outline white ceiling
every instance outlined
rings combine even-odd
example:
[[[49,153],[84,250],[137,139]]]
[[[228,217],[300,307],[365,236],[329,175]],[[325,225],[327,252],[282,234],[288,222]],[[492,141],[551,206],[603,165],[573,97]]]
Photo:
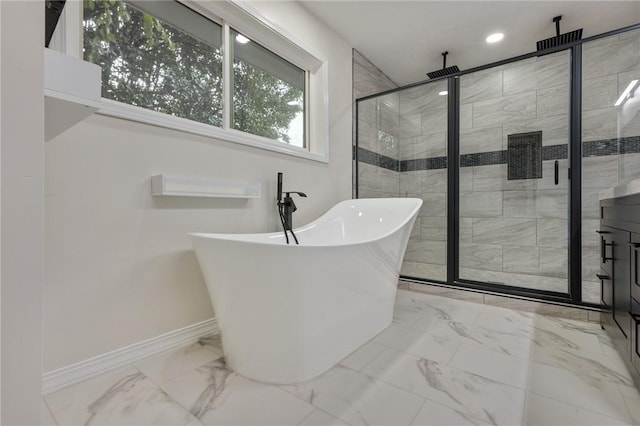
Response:
[[[640,1],[366,1],[321,1],[299,0],[304,6],[372,62],[397,84],[401,86],[426,79],[426,73],[442,68],[441,51],[449,51],[447,66],[457,65],[463,70],[535,51],[536,41],[555,36],[554,16],[563,15],[560,28],[563,33],[584,27],[583,38],[626,26],[640,23]],[[506,37],[500,42],[489,46],[484,39],[493,32],[502,32]]]

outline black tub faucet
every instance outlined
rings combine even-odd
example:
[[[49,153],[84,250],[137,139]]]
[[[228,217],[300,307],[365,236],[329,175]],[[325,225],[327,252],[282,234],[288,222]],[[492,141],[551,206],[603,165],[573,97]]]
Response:
[[[293,228],[292,221],[292,215],[297,209],[296,205],[291,197],[291,194],[296,194],[301,197],[308,197],[305,193],[294,191],[284,192],[284,199],[282,189],[283,173],[279,172],[277,176],[277,201],[278,211],[285,235],[287,244],[289,244],[288,232],[290,231],[297,245],[299,244],[297,238],[292,229]]]

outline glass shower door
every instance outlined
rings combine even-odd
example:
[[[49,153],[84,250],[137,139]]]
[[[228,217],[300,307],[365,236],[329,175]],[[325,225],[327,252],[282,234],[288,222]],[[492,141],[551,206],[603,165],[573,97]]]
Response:
[[[429,83],[400,91],[399,96],[400,129],[399,150],[400,167],[399,184],[400,195],[404,197],[416,197],[423,199],[423,205],[416,221],[407,247],[401,272],[405,276],[429,280],[447,282],[447,143],[448,103],[447,80]]]
[[[568,234],[569,196],[568,173],[570,51],[563,51],[465,75],[460,77],[459,196],[459,265],[458,278],[463,281],[473,281],[559,293],[568,293]]]

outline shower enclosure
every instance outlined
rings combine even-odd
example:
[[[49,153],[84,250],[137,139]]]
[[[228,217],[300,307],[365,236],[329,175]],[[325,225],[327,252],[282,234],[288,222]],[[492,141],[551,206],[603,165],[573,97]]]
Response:
[[[410,240],[402,268],[402,276],[419,280],[486,289],[576,303],[600,304],[600,284],[595,275],[599,267],[599,197],[603,191],[640,176],[640,75],[640,26],[635,26],[559,47],[523,56],[356,100],[356,197],[421,197],[424,203]]]

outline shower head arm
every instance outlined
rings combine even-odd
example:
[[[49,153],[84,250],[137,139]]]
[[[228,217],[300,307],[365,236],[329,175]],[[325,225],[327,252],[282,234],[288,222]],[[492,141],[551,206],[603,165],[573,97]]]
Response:
[[[449,52],[447,51],[441,53],[443,57],[443,70],[446,69],[446,59]]]
[[[559,37],[560,37],[561,33],[560,32],[560,20],[562,19],[562,15],[560,15],[553,18],[553,22],[555,23],[556,29],[556,36]]]

